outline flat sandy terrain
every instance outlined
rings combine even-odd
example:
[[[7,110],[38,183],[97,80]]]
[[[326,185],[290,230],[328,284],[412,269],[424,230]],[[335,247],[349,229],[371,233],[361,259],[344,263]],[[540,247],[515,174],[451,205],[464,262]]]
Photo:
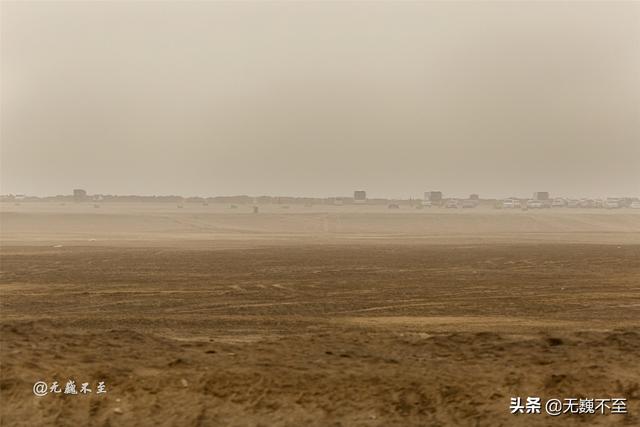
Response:
[[[640,425],[640,212],[631,210],[579,210],[503,211],[490,209],[464,210],[358,207],[264,207],[254,216],[250,206],[126,205],[25,204],[0,206],[1,270],[0,424],[6,425],[400,426],[450,426]],[[509,400],[517,396],[546,398],[627,398],[629,415],[510,415]],[[33,396],[32,387],[37,380],[65,382],[91,382],[93,394]],[[96,395],[95,382],[104,380],[108,393]]]

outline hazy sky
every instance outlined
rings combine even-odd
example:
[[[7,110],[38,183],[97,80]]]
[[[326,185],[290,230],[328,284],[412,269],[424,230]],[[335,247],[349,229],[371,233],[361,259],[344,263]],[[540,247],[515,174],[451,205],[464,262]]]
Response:
[[[66,194],[78,186],[93,193],[210,195],[259,194],[326,196],[351,194],[354,189],[366,189],[370,196],[420,196],[425,190],[440,189],[447,195],[465,196],[474,191],[486,196],[527,195],[536,190],[576,196],[640,195],[640,2],[500,3],[316,2],[4,2],[1,7],[1,193]]]

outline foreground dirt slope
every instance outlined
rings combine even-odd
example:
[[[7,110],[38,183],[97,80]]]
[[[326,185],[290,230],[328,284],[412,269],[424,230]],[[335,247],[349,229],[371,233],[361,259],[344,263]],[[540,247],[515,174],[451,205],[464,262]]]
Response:
[[[125,330],[84,333],[66,333],[46,322],[5,325],[2,330],[4,367],[2,375],[3,425],[173,425],[252,426],[267,425],[290,426],[414,426],[432,425],[507,426],[520,425],[638,425],[640,370],[636,361],[640,348],[640,335],[634,331],[537,334],[527,337],[488,333],[425,334],[340,328],[325,332],[310,332],[249,344],[195,341],[175,341]],[[547,397],[628,397],[631,415],[564,415],[554,418],[544,415],[508,415],[509,397],[530,395]],[[31,393],[32,382],[44,376],[61,379],[103,379],[109,387],[106,395],[34,397]]]
[[[197,250],[172,248],[68,247],[2,247],[0,381],[1,425],[150,425],[275,426],[568,425],[639,425],[640,408],[640,335],[640,245],[422,245],[414,244],[382,245],[364,244],[275,246],[270,248]],[[555,418],[544,415],[509,415],[509,398],[513,396],[628,398],[630,415],[565,415]],[[37,380],[106,381],[106,395],[34,397],[31,386]]]

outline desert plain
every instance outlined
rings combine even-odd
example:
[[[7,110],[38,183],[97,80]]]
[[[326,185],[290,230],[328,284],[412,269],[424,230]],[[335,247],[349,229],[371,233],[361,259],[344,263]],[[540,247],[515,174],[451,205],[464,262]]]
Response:
[[[383,206],[262,206],[256,215],[250,205],[176,205],[168,203],[57,204],[33,203],[0,205],[0,328],[0,423],[7,426],[66,425],[269,426],[455,426],[640,425],[640,211],[629,209],[546,209],[534,211],[478,209],[416,209],[406,206],[392,211]],[[510,414],[511,397],[554,398],[627,398],[629,414]],[[67,383],[90,382],[92,394],[35,396],[31,389],[36,381]],[[106,393],[96,394],[97,381],[106,384]]]

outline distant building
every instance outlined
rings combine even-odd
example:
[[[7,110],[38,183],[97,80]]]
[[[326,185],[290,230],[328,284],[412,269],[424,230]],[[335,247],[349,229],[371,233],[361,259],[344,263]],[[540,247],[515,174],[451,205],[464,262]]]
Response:
[[[548,201],[549,199],[549,192],[536,192],[534,193],[533,194],[533,199],[539,201]]]
[[[87,196],[87,192],[85,190],[81,189],[74,189],[73,192],[73,197],[75,202],[80,202],[85,200]]]
[[[366,195],[366,191],[358,190],[359,191],[354,191],[354,203],[357,204],[365,204],[367,199]]]
[[[438,191],[430,191],[424,193],[424,200],[427,200],[432,202],[433,203],[438,203],[442,201],[443,197],[442,192]]]
[[[472,194],[469,196],[469,200],[473,200],[478,201],[479,199],[479,195],[477,194]]]

